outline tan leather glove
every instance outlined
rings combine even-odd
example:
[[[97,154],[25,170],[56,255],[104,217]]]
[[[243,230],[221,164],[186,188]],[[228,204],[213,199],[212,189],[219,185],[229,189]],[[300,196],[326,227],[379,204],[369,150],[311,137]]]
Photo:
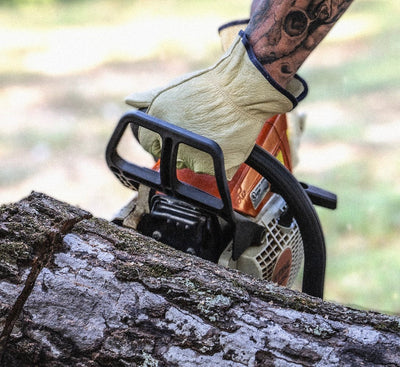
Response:
[[[241,32],[232,45],[219,61],[210,68],[184,76],[164,88],[144,93],[134,93],[127,97],[126,102],[137,108],[148,107],[148,114],[187,129],[216,141],[223,150],[227,177],[231,179],[238,168],[247,158],[265,121],[273,115],[290,111],[306,93],[306,84],[298,77],[294,78],[286,90],[279,86],[264,69],[256,58],[244,32]],[[198,173],[214,174],[211,156],[187,146],[181,146],[178,153],[178,168],[187,167]],[[151,131],[141,129],[139,136],[140,144],[149,152],[158,158],[161,151],[161,138]]]
[[[299,153],[298,153],[302,135],[305,128],[305,124],[306,116],[304,113],[300,113],[296,110],[287,113],[288,129],[288,136],[290,148],[291,155],[292,167],[294,168],[298,165],[299,161]],[[223,51],[226,51],[232,43],[236,37],[239,31],[246,28],[249,21],[249,19],[245,19],[241,20],[235,20],[220,26],[218,30],[221,41],[221,44]]]

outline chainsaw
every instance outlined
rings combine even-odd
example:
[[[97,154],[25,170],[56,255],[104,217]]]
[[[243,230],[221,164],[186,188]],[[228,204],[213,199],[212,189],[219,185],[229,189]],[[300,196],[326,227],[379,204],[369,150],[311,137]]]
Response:
[[[223,153],[219,145],[214,141],[149,115],[140,110],[128,111],[121,117],[109,141],[106,151],[106,160],[110,169],[123,185],[136,191],[140,186],[148,188],[148,212],[143,215],[137,225],[138,231],[177,249],[219,264],[283,286],[292,286],[303,266],[302,291],[313,296],[323,298],[326,257],[324,235],[314,205],[335,209],[337,201],[336,195],[320,188],[298,181],[292,174],[292,159],[288,137],[287,114],[277,115],[266,121],[249,156],[229,182],[226,178]],[[133,163],[120,153],[121,137],[127,133],[137,138],[139,128],[153,130],[163,139],[161,156],[152,169]],[[195,173],[187,168],[177,168],[178,149],[181,144],[197,149],[211,156],[214,166],[214,175]]]

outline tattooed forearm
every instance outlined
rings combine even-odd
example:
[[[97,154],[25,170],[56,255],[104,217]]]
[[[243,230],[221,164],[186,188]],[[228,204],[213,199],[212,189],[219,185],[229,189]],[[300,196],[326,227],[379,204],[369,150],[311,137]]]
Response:
[[[254,0],[251,9],[251,19],[246,31],[256,56],[265,68],[278,83],[285,87],[311,52],[322,40],[340,17],[347,9],[354,0]]]

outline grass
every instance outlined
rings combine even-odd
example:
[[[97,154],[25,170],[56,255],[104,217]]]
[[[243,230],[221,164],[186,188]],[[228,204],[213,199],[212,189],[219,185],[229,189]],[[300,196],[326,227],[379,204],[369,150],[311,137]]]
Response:
[[[305,70],[305,76],[318,92],[310,94],[309,99],[319,100],[324,99],[342,99],[357,95],[364,94],[381,89],[385,90],[397,89],[400,82],[400,67],[397,61],[400,49],[400,45],[398,41],[398,35],[400,31],[400,26],[398,22],[398,17],[400,13],[400,5],[394,1],[387,1],[365,0],[363,1],[355,1],[350,10],[350,14],[346,19],[349,24],[362,21],[360,25],[363,33],[353,39],[349,33],[349,39],[344,41],[340,38],[336,40],[334,36],[330,40],[330,44],[321,45],[321,47],[344,47],[347,51],[350,62],[342,62],[335,67],[329,66],[314,66]],[[327,84],[330,88],[324,88]],[[335,26],[340,27],[340,23]],[[331,32],[335,33],[335,29]]]
[[[328,267],[326,288],[329,289],[328,295],[333,299],[347,299],[349,304],[368,309],[379,310],[386,312],[398,312],[397,309],[400,299],[400,295],[398,285],[400,281],[400,273],[391,269],[399,269],[400,265],[400,261],[396,247],[383,247],[371,249],[366,245],[362,246],[363,240],[351,238],[350,242],[358,241],[359,245],[357,248],[344,249],[346,252],[346,256],[340,255],[332,256]],[[340,277],[336,276],[340,273]]]
[[[224,22],[247,16],[250,3],[239,0],[222,1],[174,0],[155,1],[109,0],[85,1],[26,1],[23,6],[0,5],[0,108],[2,112],[0,130],[0,203],[14,201],[34,190],[41,191],[90,210],[96,215],[108,218],[132,195],[111,176],[104,162],[104,150],[115,123],[127,108],[123,102],[124,96],[135,90],[143,90],[161,85],[177,75],[210,65],[220,54],[217,27]],[[346,304],[393,313],[400,313],[400,255],[398,249],[400,233],[400,135],[397,131],[399,122],[400,72],[398,60],[400,2],[393,0],[356,0],[348,12],[302,67],[301,74],[309,82],[310,94],[298,108],[308,114],[307,125],[300,153],[301,162],[295,173],[302,180],[331,190],[339,194],[339,206],[336,212],[319,210],[327,240],[328,262],[325,294],[327,299]]]
[[[339,205],[338,212],[333,214],[324,212],[319,214],[328,223],[324,226],[326,232],[338,237],[351,235],[362,236],[370,247],[380,248],[386,246],[397,239],[393,235],[397,234],[400,224],[400,217],[398,209],[400,205],[400,198],[396,190],[386,184],[376,184],[361,177],[370,175],[362,169],[357,169],[357,165],[352,165],[351,171],[345,177],[343,172],[336,180],[341,183],[342,187],[335,190],[339,195]],[[347,167],[343,167],[344,172]]]

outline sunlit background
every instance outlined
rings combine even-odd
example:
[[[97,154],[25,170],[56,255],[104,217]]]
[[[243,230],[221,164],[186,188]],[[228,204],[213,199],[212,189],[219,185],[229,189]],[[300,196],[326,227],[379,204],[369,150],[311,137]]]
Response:
[[[0,1],[0,204],[19,200],[35,189],[91,211],[95,215],[108,219],[131,195],[107,169],[104,159],[104,151],[109,137],[120,116],[127,108],[122,101],[127,94],[161,85],[178,75],[210,65],[221,55],[217,29],[224,22],[248,16],[250,0],[160,0]],[[307,126],[300,153],[301,162],[295,174],[304,181],[332,190],[339,195],[339,206],[336,212],[319,210],[327,240],[328,258],[325,298],[342,304],[400,314],[400,62],[400,2],[396,0],[355,0],[354,4],[305,64],[300,73],[309,82],[310,94],[298,109],[308,115]]]

